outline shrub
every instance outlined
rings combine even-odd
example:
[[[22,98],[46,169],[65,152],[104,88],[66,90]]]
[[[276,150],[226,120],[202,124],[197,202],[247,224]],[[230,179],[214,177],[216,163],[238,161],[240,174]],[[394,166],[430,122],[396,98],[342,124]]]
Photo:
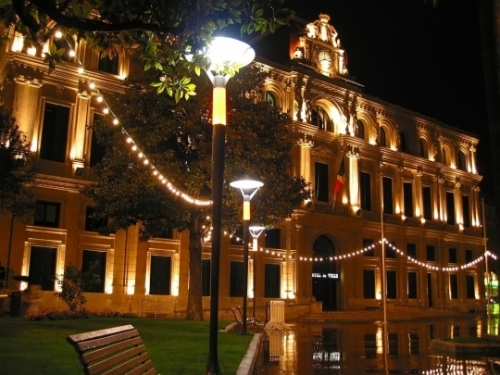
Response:
[[[71,311],[75,312],[79,306],[81,310],[86,302],[84,294],[85,291],[90,289],[96,284],[100,282],[99,276],[94,273],[94,269],[98,266],[98,261],[90,264],[89,270],[84,272],[80,270],[74,265],[66,265],[64,274],[56,278],[61,289],[59,295],[68,306]]]

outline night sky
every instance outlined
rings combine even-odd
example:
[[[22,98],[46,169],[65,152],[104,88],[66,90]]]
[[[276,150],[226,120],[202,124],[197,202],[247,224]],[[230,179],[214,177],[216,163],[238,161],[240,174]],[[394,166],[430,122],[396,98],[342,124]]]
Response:
[[[482,193],[492,194],[490,171],[487,121],[479,35],[479,19],[476,0],[441,0],[439,6],[435,8],[421,0],[290,0],[291,6],[301,18],[311,21],[318,19],[319,13],[328,13],[331,18],[330,22],[335,28],[347,53],[349,74],[356,77],[356,81],[364,85],[366,93],[411,110],[439,120],[447,124],[479,136],[478,155],[478,165],[479,173],[486,176],[482,185]]]

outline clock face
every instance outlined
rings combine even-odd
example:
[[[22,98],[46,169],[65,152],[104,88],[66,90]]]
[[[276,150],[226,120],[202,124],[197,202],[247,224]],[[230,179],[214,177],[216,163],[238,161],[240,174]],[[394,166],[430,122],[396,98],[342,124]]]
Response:
[[[320,51],[318,54],[318,60],[323,70],[330,68],[332,60],[331,57],[330,53],[326,51]]]

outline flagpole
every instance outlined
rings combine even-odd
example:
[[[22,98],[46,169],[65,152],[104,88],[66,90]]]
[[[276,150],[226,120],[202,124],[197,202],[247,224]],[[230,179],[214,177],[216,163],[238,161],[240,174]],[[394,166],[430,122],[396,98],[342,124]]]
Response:
[[[381,233],[381,249],[382,271],[382,292],[383,316],[383,324],[386,325],[387,323],[387,317],[386,294],[386,280],[385,247],[384,222],[384,214],[383,191],[383,176],[380,172],[380,211]]]

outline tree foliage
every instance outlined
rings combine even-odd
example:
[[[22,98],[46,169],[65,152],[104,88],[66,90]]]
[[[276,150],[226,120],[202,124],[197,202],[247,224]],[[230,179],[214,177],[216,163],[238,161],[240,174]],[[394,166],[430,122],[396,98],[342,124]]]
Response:
[[[226,156],[225,183],[223,197],[223,226],[229,231],[234,232],[241,217],[237,212],[242,206],[241,192],[229,187],[229,182],[246,176],[259,179],[264,182],[264,186],[251,203],[255,222],[272,227],[291,215],[296,207],[308,197],[307,184],[304,179],[291,176],[291,152],[292,142],[289,136],[288,116],[264,101],[257,101],[265,75],[256,68],[244,68],[228,85],[228,100],[230,109],[226,134]],[[144,158],[138,158],[138,151],[132,150],[122,130],[106,120],[99,123],[94,128],[101,142],[105,143],[107,151],[103,160],[95,167],[97,183],[87,188],[85,194],[96,203],[96,219],[107,217],[111,219],[108,226],[100,229],[101,233],[110,233],[141,222],[141,239],[165,235],[166,229],[190,230],[190,288],[188,300],[188,318],[201,319],[201,254],[203,247],[203,239],[210,227],[209,215],[211,207],[196,206],[185,201],[170,192],[152,173],[150,165],[144,165]],[[211,107],[212,88],[206,78],[197,82],[200,94],[191,100],[176,104],[172,98],[140,89],[140,85],[132,87],[125,95],[110,99],[111,107],[119,114],[121,124],[150,162],[177,188],[185,193],[202,200],[211,200],[211,160],[212,144]],[[191,302],[196,305],[189,317]]]
[[[95,285],[101,281],[98,275],[93,272],[98,265],[98,261],[90,264],[89,270],[85,271],[80,270],[75,266],[70,264],[65,267],[64,274],[57,276],[57,282],[61,289],[59,295],[63,301],[67,304],[70,311],[76,311],[79,306],[82,310],[86,302],[84,292],[90,289]]]
[[[215,32],[238,25],[240,33],[250,34],[256,32],[274,31],[277,26],[284,24],[288,11],[284,6],[284,0],[251,0],[247,1],[235,0],[150,0],[146,1],[134,0],[48,0],[0,0],[0,15],[5,25],[14,25],[15,30],[25,35],[25,46],[41,46],[47,42],[52,43],[52,39],[56,31],[61,30],[66,38],[85,39],[88,45],[102,51],[104,56],[114,57],[118,53],[126,52],[139,55],[143,59],[145,69],[155,68],[160,72],[161,80],[155,83],[165,92],[178,99],[195,95],[195,89],[186,79],[194,73],[198,75],[207,64],[204,52],[207,43],[211,41]],[[51,69],[62,61],[62,55],[59,50],[51,48],[44,58]],[[188,61],[185,56],[187,50],[193,57]]]
[[[33,154],[30,150],[30,145],[25,135],[20,131],[15,119],[11,117],[9,113],[4,112],[0,114],[0,212],[11,212],[15,217],[24,218],[28,217],[33,213],[34,207],[32,196],[26,188],[34,184],[35,172],[33,164]]]

